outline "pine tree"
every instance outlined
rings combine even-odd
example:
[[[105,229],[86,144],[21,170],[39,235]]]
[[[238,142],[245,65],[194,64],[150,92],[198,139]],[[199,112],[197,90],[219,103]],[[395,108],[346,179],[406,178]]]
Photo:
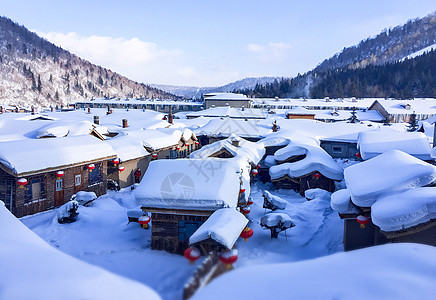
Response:
[[[416,118],[416,114],[414,111],[410,116],[409,121],[407,127],[408,128],[407,131],[409,132],[413,132],[417,130],[418,128],[418,122]]]

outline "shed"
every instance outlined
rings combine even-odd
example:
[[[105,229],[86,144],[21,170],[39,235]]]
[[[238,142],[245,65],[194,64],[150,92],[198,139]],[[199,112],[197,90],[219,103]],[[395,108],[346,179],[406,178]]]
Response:
[[[141,206],[144,212],[151,213],[152,217],[152,238],[151,245],[152,249],[165,250],[169,252],[182,254],[187,247],[189,238],[208,218],[216,210],[227,207],[237,207],[240,187],[240,169],[231,162],[221,159],[179,159],[175,160],[157,160],[151,162],[141,182],[134,193],[137,204]]]

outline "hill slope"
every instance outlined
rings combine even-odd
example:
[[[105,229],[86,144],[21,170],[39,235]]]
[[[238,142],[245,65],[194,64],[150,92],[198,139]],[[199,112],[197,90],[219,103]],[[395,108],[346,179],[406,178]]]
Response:
[[[25,106],[36,105],[46,106],[51,105],[59,105],[87,99],[94,97],[104,97],[167,98],[175,98],[175,96],[147,85],[135,82],[112,71],[93,64],[51,43],[25,28],[4,17],[0,17],[0,104],[19,105]]]

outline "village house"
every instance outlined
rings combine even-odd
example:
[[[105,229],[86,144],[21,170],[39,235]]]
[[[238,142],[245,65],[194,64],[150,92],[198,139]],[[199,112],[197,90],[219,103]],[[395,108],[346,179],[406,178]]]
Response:
[[[243,107],[239,108],[232,107],[230,105],[223,107],[214,107],[207,109],[186,114],[187,119],[192,119],[200,117],[209,117],[222,118],[226,117],[234,119],[264,119],[268,116],[268,111],[263,109],[256,109]]]
[[[227,207],[237,208],[241,182],[240,170],[229,161],[217,158],[199,159],[157,160],[151,162],[141,182],[134,192],[136,202],[144,212],[151,215],[152,224],[151,243],[151,248],[157,250],[164,250],[169,252],[182,254],[189,245],[189,238],[216,210]]]
[[[207,94],[204,94],[204,108],[207,109],[214,107],[223,107],[228,106],[238,108],[243,108],[241,107],[250,108],[251,106],[251,99],[246,96],[242,94],[228,93],[211,93]]]
[[[117,157],[115,151],[106,143],[90,135],[75,136],[60,138],[30,139],[5,142],[0,142],[0,199],[13,214],[18,217],[43,211],[66,203],[74,193],[82,190],[95,192],[98,196],[107,192],[107,162]]]
[[[368,107],[368,111],[376,111],[384,117],[389,123],[409,122],[411,114],[416,114],[416,120],[424,120],[429,118],[436,113],[436,109],[434,105],[434,99],[395,100],[391,100],[377,99]]]
[[[331,206],[344,221],[344,249],[347,251],[390,242],[416,242],[436,246],[436,241],[434,237],[436,233],[435,211],[436,191],[436,167],[399,150],[390,150],[373,158],[345,169],[344,176],[347,183],[347,188],[335,192],[331,198]]]

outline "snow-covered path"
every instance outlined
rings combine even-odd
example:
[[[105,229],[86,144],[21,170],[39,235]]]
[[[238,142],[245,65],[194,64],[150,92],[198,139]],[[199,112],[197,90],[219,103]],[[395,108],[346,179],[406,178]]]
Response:
[[[197,261],[196,265],[189,265],[184,257],[167,253],[163,251],[150,251],[150,230],[144,230],[136,223],[127,224],[127,210],[135,207],[132,191],[128,188],[117,192],[110,192],[96,200],[93,207],[80,207],[78,221],[71,224],[57,224],[54,210],[20,219],[23,223],[56,248],[75,257],[113,272],[145,284],[155,290],[164,299],[180,299],[183,287],[201,260]],[[289,190],[274,190],[271,184],[256,182],[252,185],[252,197],[254,201],[251,212],[248,216],[252,222],[248,225],[254,229],[254,236],[245,243],[242,239],[238,240],[239,259],[234,267],[239,268],[251,265],[300,261],[334,253],[342,250],[342,237],[343,225],[337,214],[331,210],[329,201],[316,199],[308,201],[297,193]],[[278,239],[270,239],[270,230],[262,229],[259,224],[260,219],[265,213],[262,194],[265,189],[289,202],[285,212],[296,222],[296,227],[287,230],[286,237],[284,232],[280,233]]]

